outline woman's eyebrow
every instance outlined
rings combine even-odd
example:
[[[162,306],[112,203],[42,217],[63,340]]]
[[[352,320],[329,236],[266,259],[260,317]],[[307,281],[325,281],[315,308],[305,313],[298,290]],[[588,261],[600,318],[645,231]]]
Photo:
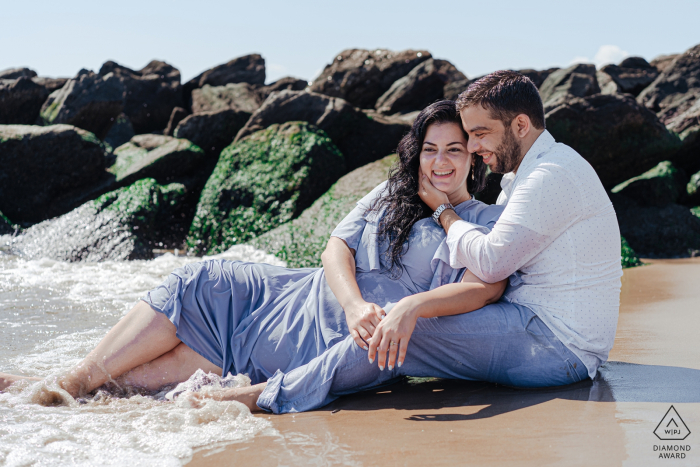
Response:
[[[429,145],[436,146],[436,144],[429,141],[424,141],[423,145],[424,144],[428,144]]]
[[[464,146],[464,143],[460,141],[455,141],[450,143],[446,146],[456,145],[457,144]]]

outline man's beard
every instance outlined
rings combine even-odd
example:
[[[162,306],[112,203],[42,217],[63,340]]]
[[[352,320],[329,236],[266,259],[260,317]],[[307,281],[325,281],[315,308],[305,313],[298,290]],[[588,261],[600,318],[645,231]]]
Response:
[[[504,138],[494,152],[495,160],[495,166],[490,168],[492,172],[502,174],[508,173],[514,171],[520,163],[521,155],[521,144],[515,137],[510,129],[506,127]]]

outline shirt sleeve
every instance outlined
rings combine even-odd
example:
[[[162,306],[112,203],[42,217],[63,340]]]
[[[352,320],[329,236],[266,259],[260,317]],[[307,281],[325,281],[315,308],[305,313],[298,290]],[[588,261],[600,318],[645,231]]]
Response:
[[[453,268],[466,267],[486,283],[493,283],[502,280],[519,270],[563,233],[583,215],[584,204],[579,189],[566,170],[558,166],[545,165],[537,168],[522,182],[516,186],[502,214],[490,232],[486,228],[463,221],[455,222],[450,228],[447,238],[447,242],[450,252],[450,264]]]
[[[372,218],[377,216],[367,216],[367,210],[372,206],[374,202],[382,193],[387,183],[383,183],[374,188],[370,193],[357,202],[356,206],[338,225],[331,234],[332,237],[336,237],[344,240],[351,249],[357,251],[366,225],[368,217]]]

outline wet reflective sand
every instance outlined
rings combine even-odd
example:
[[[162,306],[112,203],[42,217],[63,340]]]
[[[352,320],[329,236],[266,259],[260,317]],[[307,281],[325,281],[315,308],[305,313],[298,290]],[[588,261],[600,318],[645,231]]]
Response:
[[[622,303],[615,345],[598,379],[571,386],[545,390],[518,390],[489,384],[439,380],[413,384],[405,382],[379,390],[343,398],[319,411],[293,415],[259,417],[269,419],[277,432],[270,436],[257,436],[249,441],[197,452],[189,466],[276,465],[425,465],[446,464],[461,465],[536,466],[549,465],[634,466],[659,465],[700,466],[700,266],[700,258],[676,260],[653,260],[650,265],[625,271],[621,298]],[[683,441],[660,441],[653,433],[672,403],[692,433]],[[684,459],[660,459],[655,445],[687,445]]]

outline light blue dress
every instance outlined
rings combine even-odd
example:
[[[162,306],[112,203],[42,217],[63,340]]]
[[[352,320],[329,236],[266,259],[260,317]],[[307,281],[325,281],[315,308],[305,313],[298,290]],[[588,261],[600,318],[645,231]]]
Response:
[[[278,371],[285,373],[309,363],[349,335],[344,312],[328,285],[322,268],[289,269],[265,264],[218,260],[211,260],[187,265],[172,272],[163,284],[149,292],[142,299],[156,310],[165,314],[176,327],[178,338],[189,347],[222,369],[223,375],[240,373],[249,374],[253,384],[266,381]],[[430,218],[420,220],[412,227],[406,253],[402,258],[403,268],[400,278],[392,278],[386,271],[387,262],[384,255],[388,247],[387,242],[378,242],[377,231],[381,213],[367,211],[374,200],[381,195],[385,182],[359,201],[356,207],[337,227],[331,235],[344,240],[356,253],[356,278],[364,300],[378,304],[388,312],[402,298],[460,280],[464,270],[454,270],[449,265],[449,254],[443,229]],[[491,229],[503,210],[503,206],[490,206],[474,199],[455,206],[456,213],[465,220]]]

